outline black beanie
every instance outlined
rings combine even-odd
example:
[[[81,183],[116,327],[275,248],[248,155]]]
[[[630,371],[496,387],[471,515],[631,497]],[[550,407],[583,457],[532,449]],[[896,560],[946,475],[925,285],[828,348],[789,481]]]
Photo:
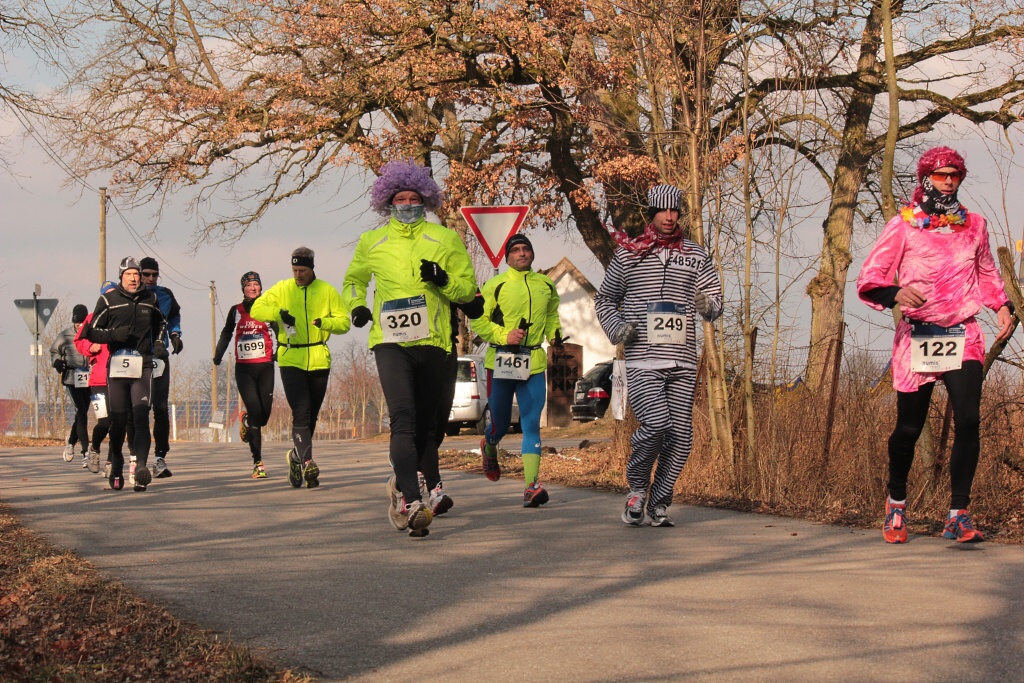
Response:
[[[149,257],[143,257],[140,262],[140,266],[142,270],[146,270],[159,271],[159,267],[158,263],[155,258]]]
[[[513,247],[521,244],[527,246],[531,252],[535,251],[529,239],[523,233],[516,233],[508,239],[505,245],[505,257],[506,263]]]
[[[85,305],[80,304],[73,306],[72,319],[72,323],[80,323],[84,322],[89,313],[88,309]]]

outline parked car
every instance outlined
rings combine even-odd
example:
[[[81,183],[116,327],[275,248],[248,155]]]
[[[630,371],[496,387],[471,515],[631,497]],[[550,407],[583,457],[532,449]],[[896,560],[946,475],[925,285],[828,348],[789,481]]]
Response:
[[[454,400],[445,434],[449,436],[457,436],[462,428],[471,428],[482,436],[491,422],[491,414],[488,398],[486,382],[486,371],[484,367],[484,357],[479,355],[459,356]],[[511,423],[511,432],[521,432],[518,404],[513,400]]]
[[[578,421],[588,421],[598,419],[604,416],[609,406],[611,397],[613,362],[608,361],[597,364],[592,368],[576,383],[574,393],[574,401],[571,407],[572,419]]]

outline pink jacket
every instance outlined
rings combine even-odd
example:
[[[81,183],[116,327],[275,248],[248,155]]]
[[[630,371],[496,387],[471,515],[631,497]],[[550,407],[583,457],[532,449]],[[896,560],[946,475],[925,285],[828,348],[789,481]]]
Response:
[[[984,306],[996,311],[1009,300],[991,252],[985,219],[978,214],[967,213],[964,230],[947,234],[915,228],[898,215],[889,221],[868,256],[857,279],[857,290],[861,300],[876,310],[885,310],[884,306],[869,300],[863,293],[877,288],[893,286],[912,287],[921,292],[926,301],[920,308],[902,307],[903,315],[914,320],[948,327],[962,323],[966,324],[965,360],[983,360],[985,352],[984,334],[974,317]],[[893,348],[893,384],[897,391],[912,392],[925,383],[934,382],[942,373],[916,373],[910,370],[910,325],[902,319],[897,326]]]
[[[107,381],[107,372],[109,356],[109,351],[106,344],[100,344],[100,350],[96,353],[89,352],[93,342],[81,337],[81,331],[87,329],[89,323],[92,319],[93,313],[89,313],[83,325],[75,336],[74,343],[77,350],[88,358],[90,367],[89,387],[106,387]]]

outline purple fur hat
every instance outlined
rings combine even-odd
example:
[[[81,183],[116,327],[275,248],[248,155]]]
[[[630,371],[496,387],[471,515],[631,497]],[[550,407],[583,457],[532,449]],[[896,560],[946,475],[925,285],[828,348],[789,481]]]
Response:
[[[432,177],[429,168],[407,161],[393,161],[386,164],[381,168],[379,176],[372,186],[370,200],[371,209],[383,216],[390,216],[391,201],[398,192],[412,190],[420,195],[427,210],[436,211],[441,205],[443,200],[441,190]]]

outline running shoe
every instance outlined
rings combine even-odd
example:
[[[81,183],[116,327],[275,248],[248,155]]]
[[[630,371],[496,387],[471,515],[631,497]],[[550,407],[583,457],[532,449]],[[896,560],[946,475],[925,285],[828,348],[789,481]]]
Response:
[[[885,507],[885,519],[883,525],[883,538],[887,543],[896,544],[906,543],[908,540],[908,533],[906,525],[906,504],[896,504],[891,502],[887,495]]]
[[[104,464],[102,475],[105,478],[109,478],[110,474],[111,474],[112,464],[110,460],[107,460]]]
[[[288,480],[292,487],[299,488],[302,484],[302,470],[301,465],[296,456],[294,449],[289,449],[286,455],[286,459],[288,467]]]
[[[501,471],[497,455],[497,449],[495,445],[488,444],[485,437],[480,442],[480,448],[482,456],[482,465],[484,473],[488,480],[496,482],[500,479]]]
[[[549,495],[540,483],[536,481],[525,489],[522,506],[525,508],[535,508],[549,501]]]
[[[318,487],[320,483],[318,478],[320,471],[318,465],[311,459],[306,462],[303,471],[303,477],[306,483],[306,487],[310,489]]]
[[[90,472],[95,473],[100,473],[100,467],[99,463],[100,453],[96,450],[90,447],[87,457],[88,461],[87,465]]]
[[[969,514],[966,510],[961,510],[960,513],[953,518],[948,519],[943,532],[943,537],[949,539],[954,539],[958,542],[962,543],[975,542],[980,542],[984,540],[983,534],[974,527]]]
[[[261,460],[254,464],[252,474],[252,478],[266,478],[267,476],[266,470]]]
[[[69,443],[65,445],[65,447],[62,455],[64,462],[71,462],[74,458],[75,452],[74,445]]]
[[[397,486],[396,476],[393,474],[386,480],[386,490],[389,500],[389,505],[388,516],[389,520],[396,530],[402,531],[408,529],[407,507],[403,496]]]
[[[426,535],[427,529],[431,522],[433,517],[431,510],[420,500],[416,500],[406,506],[405,514],[410,535],[415,536],[421,536]]]
[[[427,484],[424,476],[422,472],[417,472],[419,488],[421,496],[421,499],[429,499],[431,493],[427,487]]]
[[[134,491],[139,492],[146,491],[147,487],[152,481],[152,476],[148,467],[143,466],[136,468],[133,485]]]
[[[137,461],[135,456],[130,456],[130,460],[128,484],[134,486],[136,482],[136,469]]]
[[[661,505],[653,508],[648,515],[650,524],[653,527],[674,527],[674,522],[667,514],[667,506]]]
[[[88,469],[89,467],[89,457],[87,454],[83,454],[82,457],[82,468],[84,469]]]
[[[111,474],[108,478],[109,485],[112,490],[119,491],[123,489],[125,484],[124,479],[122,475],[117,475]]]
[[[247,412],[243,411],[240,416],[239,425],[239,436],[242,443],[249,443],[249,428],[247,420]]]
[[[442,483],[438,483],[438,485],[431,491],[427,497],[430,510],[433,516],[438,516],[443,514],[452,508],[454,504],[451,498],[444,492]]]
[[[635,526],[642,526],[644,521],[644,505],[646,498],[646,492],[642,491],[631,491],[628,496],[621,518],[625,524]]]
[[[155,458],[153,473],[154,478],[169,478],[174,475],[172,473],[167,466],[164,457],[158,457]]]

